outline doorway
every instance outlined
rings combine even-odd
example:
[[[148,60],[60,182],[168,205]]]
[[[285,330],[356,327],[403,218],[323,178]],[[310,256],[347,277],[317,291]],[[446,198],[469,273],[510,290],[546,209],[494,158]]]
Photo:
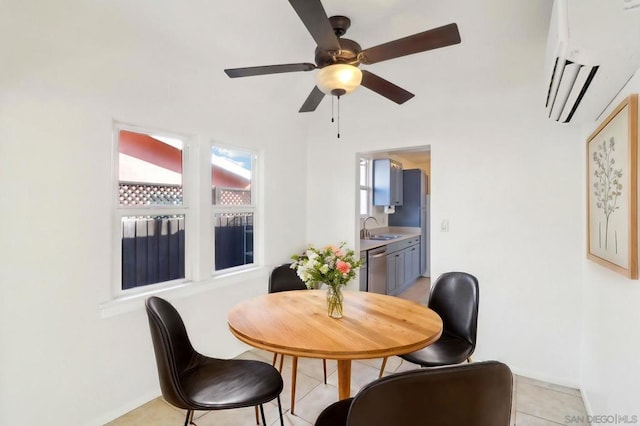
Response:
[[[383,232],[389,231],[389,217],[392,213],[392,209],[373,205],[373,186],[372,169],[373,161],[379,159],[390,159],[401,164],[403,170],[419,169],[425,174],[424,190],[422,195],[427,217],[420,226],[425,228],[422,233],[423,237],[421,242],[425,247],[423,258],[425,266],[422,276],[430,277],[430,255],[431,251],[430,240],[431,229],[430,222],[431,151],[429,146],[424,146],[392,149],[359,153],[358,158],[360,162],[359,184],[359,194],[356,212],[358,230],[362,230],[365,219],[373,217],[375,221],[368,221],[367,228]]]

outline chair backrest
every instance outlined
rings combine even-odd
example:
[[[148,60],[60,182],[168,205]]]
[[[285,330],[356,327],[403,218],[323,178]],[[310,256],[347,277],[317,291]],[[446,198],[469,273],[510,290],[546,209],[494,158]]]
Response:
[[[291,269],[291,263],[283,264],[273,269],[270,276],[268,292],[271,293],[294,290],[306,290],[307,288],[304,282],[299,277],[294,269]]]
[[[476,342],[477,325],[479,302],[479,287],[478,280],[474,276],[464,272],[449,272],[440,275],[433,285],[430,295],[428,306],[437,313],[443,319],[443,334],[450,334],[466,340],[475,348]]]
[[[162,395],[168,402],[177,407],[186,409],[190,408],[187,398],[181,388],[179,378],[181,373],[187,369],[190,363],[200,356],[194,349],[189,339],[182,319],[177,311],[168,301],[152,295],[145,302],[150,327]]]
[[[506,365],[495,361],[487,361],[468,364],[409,371],[384,377],[365,386],[354,398],[348,413],[347,426],[403,426],[426,425],[451,426],[506,426],[510,425],[513,380],[511,371]]]

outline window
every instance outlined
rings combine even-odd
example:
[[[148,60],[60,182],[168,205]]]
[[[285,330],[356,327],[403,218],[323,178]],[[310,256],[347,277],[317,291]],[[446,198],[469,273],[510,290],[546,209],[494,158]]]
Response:
[[[359,166],[360,204],[360,216],[364,217],[369,216],[372,202],[372,194],[371,173],[370,168],[371,160],[363,158],[361,158]]]
[[[257,154],[249,150],[210,145],[190,147],[191,137],[114,123],[114,190],[115,194],[114,225],[114,268],[116,281],[112,295],[114,299],[173,287],[187,281],[205,279],[210,276],[250,269],[257,264],[255,230],[259,212],[256,193],[256,174]],[[203,239],[211,239],[212,244],[202,244]],[[210,167],[195,167],[206,162]]]
[[[190,214],[184,195],[185,191],[186,137],[143,131],[116,123],[117,163],[117,191],[116,226],[119,242],[117,268],[120,277],[116,294],[128,293],[144,287],[170,282],[183,282],[188,275],[187,250],[185,242]]]
[[[254,264],[256,246],[254,236],[256,221],[256,202],[255,183],[256,155],[249,151],[213,146],[211,152],[212,217],[214,236],[214,273],[233,268],[239,269]]]

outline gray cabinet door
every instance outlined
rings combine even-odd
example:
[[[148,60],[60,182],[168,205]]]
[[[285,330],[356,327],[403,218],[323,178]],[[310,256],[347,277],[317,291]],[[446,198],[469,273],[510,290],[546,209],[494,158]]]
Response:
[[[420,276],[420,261],[421,245],[417,244],[410,248],[411,266],[411,279],[408,281],[412,282]]]
[[[404,256],[404,260],[403,265],[404,275],[402,285],[405,286],[413,281],[412,268],[413,257],[412,254],[413,246],[403,250]]]
[[[373,161],[373,205],[380,206],[401,206],[403,202],[403,173],[402,164],[389,159],[378,159]]]
[[[402,287],[405,281],[405,250],[392,253],[387,256],[387,294],[395,294],[396,290]]]
[[[397,253],[396,260],[396,286],[394,290],[396,290],[402,286],[405,282],[405,264],[404,258],[405,260],[405,250]]]
[[[408,285],[412,283],[419,277],[420,273],[420,244],[416,244],[403,250],[404,259],[403,260],[403,267],[404,275],[403,280],[401,285],[404,286]],[[400,287],[399,283],[396,287]]]
[[[387,255],[387,281],[386,294],[392,294],[396,287],[396,252],[391,254]]]

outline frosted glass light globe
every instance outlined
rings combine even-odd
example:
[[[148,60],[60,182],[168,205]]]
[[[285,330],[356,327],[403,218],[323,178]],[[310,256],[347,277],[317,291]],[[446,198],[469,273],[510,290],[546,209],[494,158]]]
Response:
[[[323,93],[331,95],[336,93],[335,91],[340,94],[347,94],[352,92],[361,84],[362,78],[362,73],[360,69],[352,65],[344,64],[333,64],[320,69],[317,74],[317,86]]]

